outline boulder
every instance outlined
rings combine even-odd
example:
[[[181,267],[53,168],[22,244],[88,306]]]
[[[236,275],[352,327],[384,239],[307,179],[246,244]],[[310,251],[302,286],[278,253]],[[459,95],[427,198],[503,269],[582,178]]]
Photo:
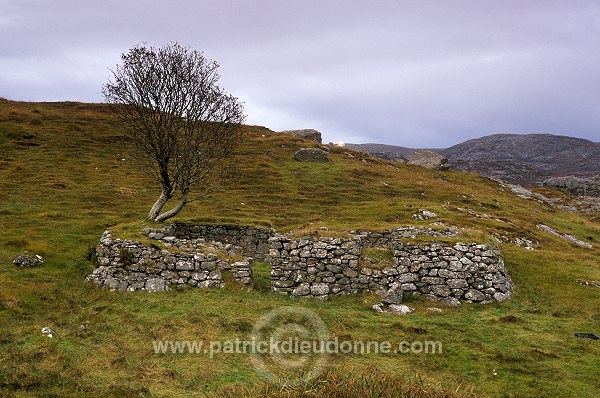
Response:
[[[413,309],[403,304],[395,305],[397,304],[393,304],[388,306],[388,312],[395,314],[403,315],[410,314],[413,310]]]
[[[385,304],[391,305],[392,304],[401,304],[403,297],[403,293],[400,283],[394,282],[386,293],[383,297],[381,301]]]
[[[447,297],[443,299],[442,302],[448,306],[453,306],[451,307],[460,306],[461,304],[461,302],[457,299],[454,297]]]
[[[43,257],[39,255],[35,255],[25,252],[18,256],[13,260],[13,264],[19,267],[29,268],[34,267],[40,267],[43,263]]]
[[[379,303],[372,306],[375,311],[381,313],[390,313],[402,315],[406,315],[411,313],[414,309],[407,306],[403,304],[393,304],[387,305],[383,303]]]
[[[309,283],[302,283],[302,284],[295,288],[292,292],[292,296],[306,296],[311,294],[311,290],[310,285]]]
[[[296,161],[311,162],[328,162],[329,158],[327,152],[317,148],[303,148],[299,150],[294,154],[294,158]]]
[[[310,287],[310,293],[314,296],[321,296],[326,295],[329,293],[330,289],[329,285],[325,283],[316,283]]]
[[[448,159],[441,155],[435,152],[428,150],[416,150],[408,162],[408,164],[414,165],[422,167],[429,169],[440,170],[448,170]]]
[[[549,180],[544,181],[544,185],[557,188],[562,191],[570,195],[589,196],[600,196],[600,176],[593,178],[586,178],[571,176],[563,176],[547,179]]]
[[[167,283],[164,279],[160,278],[152,278],[146,280],[145,287],[148,292],[155,292],[167,290]]]
[[[308,140],[314,141],[320,144],[322,143],[322,137],[320,132],[316,130],[312,129],[302,129],[298,130],[285,130],[280,132],[282,133],[304,138]]]
[[[485,300],[485,295],[479,291],[474,289],[470,289],[465,293],[464,297],[465,299],[473,301],[478,302]]]

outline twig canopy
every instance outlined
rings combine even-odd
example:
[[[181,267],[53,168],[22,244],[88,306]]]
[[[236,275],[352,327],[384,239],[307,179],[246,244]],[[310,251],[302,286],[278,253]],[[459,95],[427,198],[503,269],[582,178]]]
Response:
[[[157,48],[138,45],[122,55],[122,64],[112,70],[112,80],[103,86],[103,93],[107,102],[116,105],[112,108],[125,123],[125,132],[128,144],[143,170],[151,175],[161,184],[162,192],[149,214],[148,220],[162,221],[179,213],[185,204],[197,199],[213,190],[229,171],[233,163],[233,152],[241,138],[241,126],[245,118],[241,102],[235,97],[226,93],[217,85],[219,77],[217,63],[205,58],[203,53],[173,43],[163,47]],[[179,203],[172,209],[164,213],[160,213],[166,202],[178,193]]]

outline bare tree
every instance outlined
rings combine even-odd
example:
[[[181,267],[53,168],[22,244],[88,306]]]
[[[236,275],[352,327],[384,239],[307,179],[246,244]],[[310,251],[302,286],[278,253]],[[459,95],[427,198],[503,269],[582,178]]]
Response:
[[[219,77],[217,63],[205,58],[203,53],[173,43],[161,48],[148,47],[138,45],[122,55],[122,64],[112,71],[112,79],[103,86],[103,94],[107,102],[116,105],[112,108],[124,122],[126,141],[139,165],[159,182],[162,188],[161,194],[150,210],[148,219],[160,222],[177,215],[185,205],[212,191],[227,174],[233,163],[233,152],[241,138],[241,126],[245,118],[242,105],[236,97],[227,94],[217,85]],[[178,202],[172,209],[161,213],[166,203],[176,195]]]

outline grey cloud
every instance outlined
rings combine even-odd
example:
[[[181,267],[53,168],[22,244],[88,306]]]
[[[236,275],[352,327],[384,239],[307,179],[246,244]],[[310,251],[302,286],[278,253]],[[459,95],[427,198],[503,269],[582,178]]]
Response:
[[[241,97],[246,103],[248,122],[276,129],[312,127],[322,130],[327,140],[383,142],[408,146],[446,146],[482,135],[501,132],[546,132],[573,135],[599,141],[600,113],[594,109],[600,98],[600,77],[597,66],[600,61],[600,4],[595,1],[407,1],[317,0],[293,1],[271,0],[134,1],[0,0],[0,34],[11,39],[0,41],[0,96],[26,100],[67,100],[100,101],[100,88],[108,76],[108,69],[119,62],[119,54],[141,41],[157,46],[173,40],[200,50],[221,63],[222,84],[228,91]]]

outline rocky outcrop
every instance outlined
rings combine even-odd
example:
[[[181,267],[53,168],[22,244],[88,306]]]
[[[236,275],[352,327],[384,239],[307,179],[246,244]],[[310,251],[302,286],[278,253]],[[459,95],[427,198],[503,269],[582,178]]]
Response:
[[[547,186],[557,188],[570,195],[587,196],[600,196],[600,175],[593,178],[586,178],[570,176],[551,178],[544,181],[544,186]]]
[[[309,162],[328,162],[329,158],[328,153],[320,149],[316,148],[303,148],[299,150],[294,154],[294,158],[296,161]]]
[[[408,160],[407,157],[400,153],[392,152],[370,152],[370,154],[374,157],[385,160],[390,161],[405,163],[409,161]]]
[[[588,248],[594,248],[591,244],[582,241],[571,235],[559,232],[548,226],[542,224],[538,224],[537,229],[547,233],[554,236],[561,238],[570,242],[577,246]]]
[[[418,220],[427,220],[438,217],[438,215],[437,214],[433,212],[428,210],[420,209],[417,213],[413,214],[413,216],[412,217]]]
[[[317,142],[317,143],[322,144],[322,137],[320,132],[316,130],[312,129],[301,129],[299,130],[285,130],[280,132],[282,133],[303,138],[305,139]]]
[[[414,165],[422,167],[429,169],[442,170],[448,170],[448,159],[441,155],[435,152],[428,150],[416,150],[408,162],[408,164]]]

